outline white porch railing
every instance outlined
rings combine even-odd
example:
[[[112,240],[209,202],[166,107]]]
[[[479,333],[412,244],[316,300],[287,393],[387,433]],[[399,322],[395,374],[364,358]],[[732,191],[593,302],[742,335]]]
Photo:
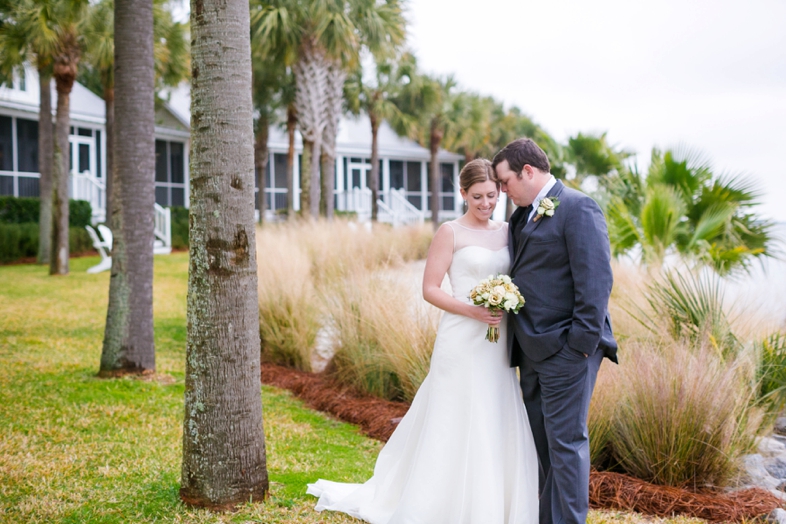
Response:
[[[103,183],[85,171],[82,173],[72,172],[70,178],[70,198],[77,200],[85,200],[91,203],[92,210],[92,221],[94,224],[106,221],[106,199],[105,195],[106,191]]]
[[[395,226],[416,223],[422,224],[424,220],[424,214],[408,201],[403,190],[391,189],[391,190],[379,193],[378,203],[378,218],[380,222],[390,223]],[[337,210],[355,212],[359,221],[368,221],[371,217],[371,208],[372,194],[369,188],[355,188],[337,193]]]
[[[92,221],[94,225],[106,221],[106,191],[103,183],[86,172],[80,173],[72,172],[70,178],[70,198],[78,200],[85,200],[91,203],[92,211]],[[172,248],[171,229],[171,210],[154,203],[154,254],[169,254]]]
[[[154,234],[157,240],[154,243],[154,254],[170,254],[172,249],[171,230],[171,210],[154,203]]]

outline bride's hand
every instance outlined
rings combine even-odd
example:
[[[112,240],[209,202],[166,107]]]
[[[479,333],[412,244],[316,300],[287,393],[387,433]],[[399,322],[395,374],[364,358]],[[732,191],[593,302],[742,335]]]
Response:
[[[491,310],[482,306],[476,306],[472,305],[468,315],[469,317],[489,325],[490,326],[497,326],[500,324],[502,317],[502,312],[498,310]]]

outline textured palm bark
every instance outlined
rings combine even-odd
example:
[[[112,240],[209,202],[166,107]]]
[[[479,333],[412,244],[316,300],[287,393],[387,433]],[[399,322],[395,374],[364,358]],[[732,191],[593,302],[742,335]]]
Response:
[[[258,189],[259,220],[258,221],[260,225],[264,223],[264,216],[266,208],[266,197],[265,190],[266,172],[269,159],[269,151],[267,146],[269,131],[269,123],[267,117],[260,116],[257,127],[254,158],[256,171],[256,185]]]
[[[111,227],[114,239],[106,325],[99,376],[109,377],[130,374],[147,374],[155,371],[155,350],[153,334],[153,295],[154,189],[155,160],[154,125],[153,5],[151,0],[116,0],[115,5],[115,115],[113,143],[115,165],[113,170]]]
[[[115,119],[114,110],[114,99],[115,95],[113,87],[105,87],[104,92],[106,122],[105,127],[106,154],[105,159],[106,166],[105,179],[105,191],[106,199],[105,204],[106,218],[106,222],[111,224],[112,206],[112,195],[114,176],[114,123]],[[100,143],[95,145],[100,148]]]
[[[50,275],[67,275],[69,271],[69,245],[68,241],[69,225],[69,160],[70,94],[74,79],[70,83],[65,79],[57,78],[57,104],[55,124],[55,135],[52,186],[52,219],[50,265]]]
[[[294,105],[290,104],[287,108],[287,131],[289,144],[287,158],[287,175],[286,179],[287,189],[287,215],[288,219],[292,219],[295,214],[294,206],[295,200],[294,177],[294,161],[296,152],[295,149],[295,133],[297,122],[297,114]]]
[[[303,216],[309,215],[314,218],[319,217],[320,195],[320,163],[324,129],[326,125],[329,84],[328,78],[330,65],[323,49],[315,42],[307,39],[301,46],[298,61],[292,66],[296,84],[295,95],[295,105],[297,110],[298,122],[304,142],[304,147],[301,192],[301,212]],[[311,143],[311,151],[307,156],[306,145]]]
[[[40,177],[39,182],[40,207],[39,218],[39,235],[38,262],[44,264],[50,262],[51,256],[52,229],[53,169],[53,132],[51,94],[51,75],[45,67],[39,67],[40,104],[38,130],[38,160]]]
[[[311,192],[310,188],[311,184],[310,169],[312,158],[314,155],[314,143],[303,138],[303,147],[301,159],[300,210],[300,216],[303,218],[311,216]]]
[[[372,195],[371,220],[376,222],[378,218],[378,202],[377,204],[379,189],[379,163],[378,140],[379,120],[375,114],[371,113],[369,115],[371,123],[372,133],[371,166],[370,180],[368,185],[371,191]]]
[[[431,124],[430,145],[430,171],[429,175],[431,186],[431,193],[430,200],[432,215],[432,225],[435,233],[439,226],[439,219],[440,199],[439,195],[440,189],[440,172],[438,160],[438,153],[443,135],[436,118]]]
[[[346,73],[338,61],[330,61],[326,77],[325,108],[325,113],[322,149],[322,212],[328,220],[332,220],[334,212],[335,165],[336,151],[336,140],[344,103],[343,90],[346,77]]]
[[[241,0],[191,0],[192,55],[190,257],[187,311],[188,326],[182,473],[180,496],[186,504],[217,509],[228,509],[250,500],[262,501],[268,490],[260,385],[260,345],[254,213],[254,139],[253,134],[248,2]]]

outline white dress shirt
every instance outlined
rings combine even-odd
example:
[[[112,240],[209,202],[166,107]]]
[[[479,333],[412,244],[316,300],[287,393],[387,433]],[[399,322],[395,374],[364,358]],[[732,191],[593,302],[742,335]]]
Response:
[[[532,205],[532,209],[528,217],[528,221],[532,219],[537,210],[539,204],[542,199],[546,197],[548,193],[553,187],[556,183],[556,178],[551,174],[548,181],[535,198]]]

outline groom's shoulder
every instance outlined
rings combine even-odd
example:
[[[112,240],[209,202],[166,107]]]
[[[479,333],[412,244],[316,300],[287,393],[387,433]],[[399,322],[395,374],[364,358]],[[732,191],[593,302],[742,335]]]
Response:
[[[580,206],[588,206],[591,208],[601,209],[599,205],[592,197],[581,191],[565,186],[560,196],[561,203],[568,203],[573,205],[577,204]]]

